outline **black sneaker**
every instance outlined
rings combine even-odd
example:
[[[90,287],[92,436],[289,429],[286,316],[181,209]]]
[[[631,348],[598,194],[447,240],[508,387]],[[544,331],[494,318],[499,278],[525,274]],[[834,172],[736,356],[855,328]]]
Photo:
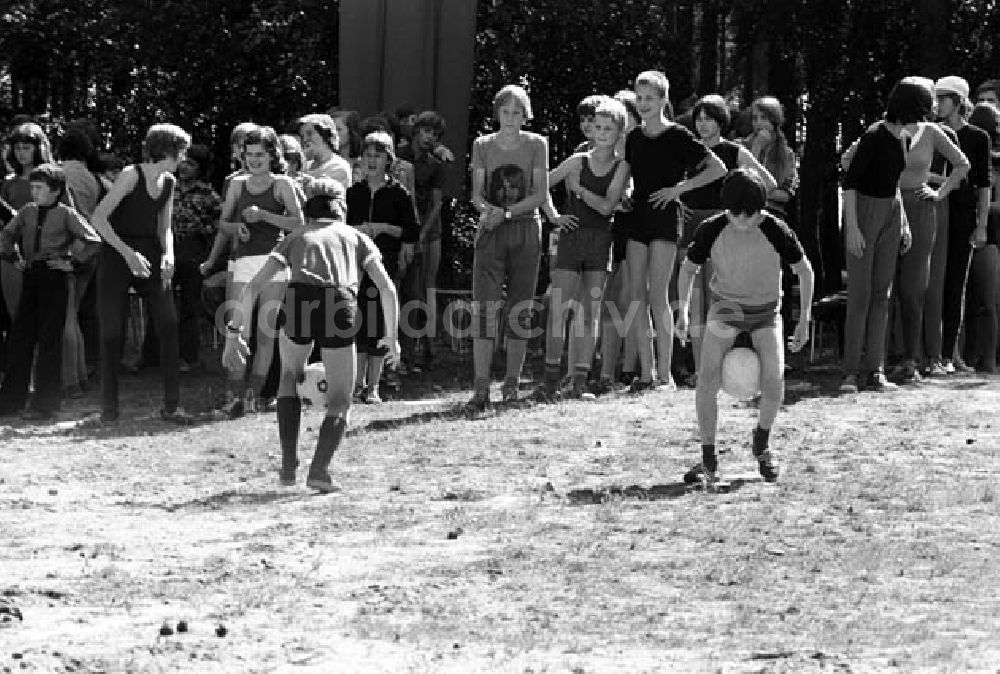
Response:
[[[489,390],[484,391],[479,391],[475,392],[472,398],[466,403],[465,408],[469,413],[481,413],[486,411],[491,405]]]
[[[728,487],[728,483],[723,482],[720,478],[717,471],[710,471],[704,468],[704,463],[700,462],[691,467],[683,476],[683,481],[689,485],[700,485],[707,491],[714,491]]]
[[[557,403],[562,396],[558,382],[545,382],[536,387],[531,396],[534,401],[541,403]]]
[[[501,388],[501,398],[503,403],[517,403],[519,400],[519,384],[516,382],[507,382],[505,381]]]
[[[776,482],[778,478],[780,470],[777,455],[770,449],[765,449],[759,452],[755,449],[753,453],[758,462],[758,469],[763,479],[767,482]]]
[[[340,486],[333,482],[328,472],[321,475],[311,475],[307,477],[306,485],[322,493],[330,493],[340,491]]]
[[[294,468],[290,469],[281,468],[279,472],[279,485],[284,486],[294,486],[296,483],[296,472]]]
[[[704,472],[704,467],[702,462],[699,462],[691,467],[688,471],[684,473],[683,478],[684,483],[691,485],[700,483],[702,480],[702,475]]]
[[[844,376],[839,386],[839,392],[843,394],[854,394],[859,392],[858,378],[857,375],[850,374],[845,376]]]
[[[576,381],[573,385],[564,395],[570,399],[590,401],[596,400],[596,396],[590,389],[587,383],[582,381]]]
[[[629,388],[629,392],[635,394],[641,393],[655,388],[655,383],[653,380],[649,381],[644,381],[637,377],[631,381]]]
[[[590,387],[590,392],[597,396],[607,395],[617,390],[617,386],[613,379],[609,377],[602,377],[597,381],[591,382]]]

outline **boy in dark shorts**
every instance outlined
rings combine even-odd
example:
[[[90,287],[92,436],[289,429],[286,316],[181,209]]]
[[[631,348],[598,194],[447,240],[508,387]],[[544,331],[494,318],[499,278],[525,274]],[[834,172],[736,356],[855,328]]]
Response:
[[[769,433],[784,395],[784,350],[780,311],[782,262],[788,263],[799,278],[802,310],[789,346],[792,352],[798,352],[808,340],[814,278],[812,269],[795,234],[780,220],[763,210],[766,202],[766,188],[758,174],[745,169],[736,169],[725,180],[721,196],[724,212],[706,220],[697,230],[680,271],[677,333],[683,344],[688,339],[689,305],[695,275],[709,258],[712,262],[712,276],[709,282],[710,305],[701,350],[700,368],[696,391],[696,407],[702,446],[702,460],[684,475],[685,482],[702,482],[710,488],[718,484],[715,442],[718,413],[717,396],[721,382],[722,361],[740,332],[748,332],[760,360],[761,395],[758,422],[753,434],[753,451],[762,477],[769,482],[777,481],[779,470],[776,454],[768,448]]]
[[[628,172],[615,151],[618,139],[623,135],[627,114],[624,104],[606,97],[598,106],[591,122],[593,147],[587,151],[574,155],[565,162],[569,195],[566,211],[573,217],[573,223],[564,225],[553,270],[546,343],[544,383],[536,390],[536,398],[549,402],[559,396],[560,364],[564,341],[563,330],[566,313],[572,301],[580,329],[571,329],[571,344],[576,343],[577,349],[571,348],[568,368],[572,383],[571,398],[594,397],[589,391],[585,391],[597,338],[597,318],[602,297],[612,244],[611,218],[620,200]]]
[[[324,493],[339,490],[328,473],[329,462],[346,432],[355,375],[355,335],[357,331],[358,295],[362,276],[367,273],[379,290],[383,304],[386,336],[379,343],[391,363],[399,359],[399,347],[397,339],[398,305],[395,288],[381,261],[381,255],[371,238],[346,224],[346,201],[344,187],[333,179],[317,179],[310,184],[310,197],[303,208],[307,226],[289,233],[272,251],[262,269],[245,288],[229,325],[223,360],[227,368],[245,362],[249,352],[247,319],[257,295],[268,280],[284,268],[290,269],[290,280],[279,317],[280,335],[281,374],[278,392],[277,415],[282,454],[280,485],[294,486],[301,415],[301,403],[296,388],[315,343],[320,347],[328,386],[326,415],[320,428],[317,446],[307,478],[306,485]]]
[[[633,182],[633,213],[626,253],[629,272],[630,298],[639,308],[636,321],[631,322],[631,337],[639,352],[642,371],[631,389],[637,392],[653,387],[654,358],[658,358],[657,373],[662,383],[674,389],[669,367],[672,359],[674,319],[668,301],[668,290],[674,267],[681,227],[681,196],[725,176],[725,165],[687,129],[667,119],[669,81],[661,71],[646,71],[637,76],[635,83],[636,100],[642,126],[631,131],[626,138],[625,157]],[[655,331],[656,348],[651,338]]]

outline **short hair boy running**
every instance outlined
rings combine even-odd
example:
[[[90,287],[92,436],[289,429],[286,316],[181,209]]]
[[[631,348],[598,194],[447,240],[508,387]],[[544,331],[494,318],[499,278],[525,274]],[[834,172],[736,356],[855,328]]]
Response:
[[[685,482],[703,481],[707,488],[718,483],[715,441],[718,413],[717,396],[721,382],[722,361],[740,332],[749,332],[761,364],[760,379],[762,392],[757,426],[753,434],[753,451],[762,477],[767,481],[777,481],[779,470],[776,454],[768,448],[769,434],[784,395],[784,349],[780,307],[782,262],[788,263],[799,278],[802,310],[789,347],[795,353],[807,343],[813,290],[813,271],[794,232],[772,214],[763,211],[766,201],[766,189],[759,175],[745,169],[736,169],[726,179],[722,189],[722,202],[725,212],[708,219],[697,229],[680,272],[677,333],[682,342],[688,338],[690,298],[695,274],[708,259],[712,259],[712,276],[708,285],[712,297],[701,349],[701,359],[696,391],[696,407],[702,446],[702,460],[684,475]]]
[[[378,288],[383,302],[386,336],[379,341],[391,363],[399,359],[399,347],[397,338],[398,305],[394,286],[381,261],[381,255],[371,238],[345,223],[346,205],[345,190],[337,180],[322,177],[309,184],[311,196],[304,205],[306,226],[289,233],[271,252],[264,266],[244,289],[239,299],[239,307],[230,323],[222,362],[229,368],[245,362],[248,354],[249,317],[255,298],[274,275],[283,269],[290,269],[290,280],[279,315],[281,367],[277,406],[277,416],[282,453],[280,484],[290,486],[296,484],[297,448],[301,417],[301,402],[296,389],[314,344],[320,346],[327,384],[327,408],[306,482],[308,486],[326,494],[339,489],[328,473],[329,464],[346,431],[355,376],[355,335],[357,331],[358,295],[362,277],[366,272]]]

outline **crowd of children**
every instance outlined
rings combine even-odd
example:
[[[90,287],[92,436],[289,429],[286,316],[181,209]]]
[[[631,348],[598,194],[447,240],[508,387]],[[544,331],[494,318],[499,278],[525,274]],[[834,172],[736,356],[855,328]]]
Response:
[[[146,135],[141,161],[104,176],[99,163],[100,137],[91,123],[71,124],[58,143],[58,164],[39,125],[22,119],[7,140],[8,177],[0,185],[0,265],[5,341],[0,415],[50,420],[64,395],[75,396],[89,383],[86,345],[100,352],[101,424],[117,423],[119,371],[158,362],[164,379],[163,419],[190,422],[180,402],[178,374],[201,367],[199,337],[205,287],[220,269],[226,299],[216,316],[228,333],[223,361],[230,385],[219,414],[234,418],[261,409],[276,409],[283,452],[281,483],[294,484],[300,407],[294,388],[309,358],[324,362],[330,383],[327,414],[307,483],[324,492],[335,488],[327,466],[345,430],[351,401],[379,404],[384,363],[398,364],[397,373],[418,374],[434,357],[428,333],[441,259],[443,186],[453,153],[441,143],[446,123],[436,111],[361,118],[350,110],[336,110],[297,118],[286,134],[249,122],[236,126],[230,139],[234,168],[219,194],[210,186],[210,153],[174,124],[155,124]],[[492,405],[490,370],[497,340],[503,340],[506,366],[499,399],[518,402],[546,236],[549,262],[544,375],[531,397],[540,401],[596,397],[627,385],[632,392],[676,387],[674,373],[695,386],[703,459],[685,477],[713,482],[717,471],[714,444],[721,362],[739,333],[747,333],[762,362],[761,405],[753,446],[764,479],[778,478],[777,455],[768,448],[769,431],[782,398],[785,348],[800,349],[807,339],[812,305],[812,270],[792,227],[785,224],[797,188],[796,156],[784,134],[783,106],[771,96],[750,105],[744,137],[733,135],[735,111],[718,93],[704,96],[674,122],[665,74],[648,70],[636,76],[633,90],[584,98],[578,109],[584,143],[551,171],[547,138],[525,129],[533,117],[530,98],[522,86],[507,85],[493,98],[496,131],[473,140],[471,151],[471,203],[479,213],[472,272],[473,395],[467,406],[476,413]],[[990,373],[996,368],[1000,202],[991,190],[1000,122],[996,104],[1000,82],[985,82],[973,107],[965,79],[951,75],[936,81],[910,76],[893,87],[884,116],[844,153],[844,229],[848,276],[842,391],[878,390],[975,367]],[[145,299],[150,319],[139,362],[125,363],[122,352],[130,289]],[[798,276],[798,322],[787,336],[782,322],[782,265]],[[895,371],[886,370],[887,347],[902,353]],[[400,321],[399,303],[423,306]],[[559,212],[549,190],[566,186]],[[899,329],[889,330],[892,306],[899,306]],[[677,340],[691,350],[674,355]]]

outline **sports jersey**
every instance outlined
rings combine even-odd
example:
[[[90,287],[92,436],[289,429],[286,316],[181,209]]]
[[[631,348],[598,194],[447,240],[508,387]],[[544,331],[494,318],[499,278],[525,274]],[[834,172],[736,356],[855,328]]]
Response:
[[[728,214],[722,213],[707,219],[697,231],[688,250],[687,261],[699,267],[711,258],[713,274],[708,287],[718,299],[733,301],[743,305],[762,305],[779,301],[781,296],[781,261],[793,266],[803,259],[804,251],[794,232],[783,222],[766,212],[759,225],[744,229],[731,225]]]
[[[270,256],[290,268],[290,284],[299,284],[337,288],[349,288],[356,296],[366,266],[372,261],[382,259],[378,249],[370,237],[342,222],[328,223],[309,224],[290,233],[271,251]]]

